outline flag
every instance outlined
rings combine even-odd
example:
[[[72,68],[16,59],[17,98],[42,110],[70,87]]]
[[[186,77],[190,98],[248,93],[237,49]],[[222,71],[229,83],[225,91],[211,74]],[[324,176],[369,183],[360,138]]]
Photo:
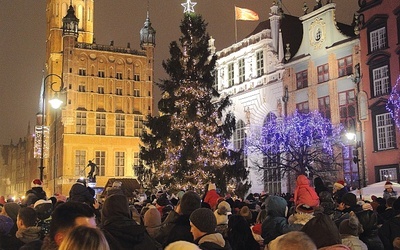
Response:
[[[238,20],[251,21],[255,21],[259,20],[259,17],[257,13],[251,10],[244,8],[240,8],[235,6],[235,19]]]

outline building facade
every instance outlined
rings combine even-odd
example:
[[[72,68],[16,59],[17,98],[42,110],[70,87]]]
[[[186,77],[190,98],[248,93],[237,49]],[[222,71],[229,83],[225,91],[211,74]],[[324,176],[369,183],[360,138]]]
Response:
[[[364,129],[364,138],[361,142],[364,148],[365,174],[364,183],[369,184],[387,180],[399,182],[399,170],[400,154],[399,150],[400,134],[386,106],[392,90],[395,85],[400,73],[400,5],[398,1],[382,0],[366,0],[364,1],[359,1],[359,14],[357,22],[359,31],[361,50],[360,49],[361,61],[361,73],[359,81],[360,87],[360,94],[367,104],[364,117],[361,117]]]
[[[153,88],[155,33],[148,15],[144,26],[140,32],[141,48],[137,50],[131,48],[129,43],[126,47],[115,46],[113,42],[107,45],[97,44],[94,38],[93,28],[94,18],[94,1],[90,0],[48,0],[46,9],[47,23],[45,78],[43,82],[44,90],[43,107],[38,114],[38,118],[44,113],[43,119],[39,118],[49,130],[45,150],[44,155],[49,157],[44,159],[42,172],[45,190],[48,194],[61,193],[68,195],[70,188],[78,178],[87,176],[90,169],[87,166],[89,159],[97,165],[96,182],[90,184],[94,187],[104,187],[109,178],[134,178],[133,167],[139,164],[139,147],[142,123],[146,116],[152,114],[153,106]],[[46,102],[55,96],[60,97],[63,102],[60,110],[52,110]],[[41,121],[36,126],[41,127]]]

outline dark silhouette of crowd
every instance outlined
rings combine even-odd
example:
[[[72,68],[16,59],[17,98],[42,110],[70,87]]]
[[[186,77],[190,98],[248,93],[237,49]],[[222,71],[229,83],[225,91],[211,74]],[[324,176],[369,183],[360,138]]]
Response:
[[[382,197],[372,197],[371,201],[358,199],[356,195],[349,191],[345,182],[340,180],[331,185],[326,185],[320,176],[310,181],[305,175],[299,175],[296,180],[296,185],[293,194],[285,194],[251,193],[241,198],[232,193],[223,193],[212,183],[208,183],[203,190],[179,190],[175,193],[168,190],[136,190],[133,196],[127,197],[122,182],[116,182],[107,191],[105,197],[96,196],[94,190],[87,186],[85,180],[79,180],[72,186],[68,197],[61,194],[56,194],[48,198],[42,187],[42,182],[37,179],[32,181],[32,188],[26,192],[26,199],[18,203],[0,196],[0,250],[27,249],[42,249],[46,250],[59,249],[82,249],[117,250],[132,249],[159,250],[197,249],[208,250],[220,249],[233,250],[278,250],[295,249],[302,250],[325,249],[370,249],[375,250],[400,249],[400,201],[390,181],[385,184]],[[99,203],[96,198],[102,198]]]

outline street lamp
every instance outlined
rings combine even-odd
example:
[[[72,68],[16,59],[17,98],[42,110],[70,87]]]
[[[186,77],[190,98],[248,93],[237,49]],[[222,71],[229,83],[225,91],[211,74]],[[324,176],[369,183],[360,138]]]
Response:
[[[50,88],[52,91],[57,93],[63,91],[64,86],[63,85],[63,81],[62,77],[56,74],[48,74],[43,80],[42,86],[41,107],[41,123],[39,128],[40,132],[40,164],[39,168],[40,174],[40,180],[43,181],[44,169],[44,159],[47,155],[45,153],[47,145],[45,143],[46,138],[45,134],[48,134],[49,128],[45,124],[45,113],[46,107],[45,103],[46,97],[47,82],[50,78],[51,80]],[[63,102],[57,98],[52,98],[54,99],[49,100],[50,105],[54,108],[59,108]],[[55,89],[55,84],[59,83],[59,89]],[[37,146],[35,142],[36,149],[38,145]],[[53,80],[55,77],[55,81]]]
[[[353,161],[356,165],[357,166],[358,182],[358,187],[360,194],[360,199],[362,199],[361,188],[361,181],[360,166],[359,149],[361,146],[361,141],[357,141],[357,136],[356,134],[352,132],[349,132],[345,134],[347,139],[350,141],[355,143],[355,147],[353,150]]]

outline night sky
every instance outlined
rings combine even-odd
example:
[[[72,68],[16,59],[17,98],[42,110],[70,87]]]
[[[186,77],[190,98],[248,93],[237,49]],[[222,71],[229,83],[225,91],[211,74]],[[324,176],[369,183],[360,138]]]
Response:
[[[38,111],[42,71],[45,62],[46,0],[0,0],[0,135],[0,144],[8,145],[12,140],[14,144],[27,135],[29,122],[31,125],[31,133],[36,121],[35,115]],[[139,32],[146,18],[147,0],[95,0],[94,19],[94,33],[97,44],[109,44],[112,39],[115,46],[126,46],[129,41],[132,49],[140,49]],[[220,50],[231,45],[235,42],[235,35],[234,6],[250,9],[258,13],[261,21],[267,20],[273,0],[198,0],[194,11],[202,15],[208,25],[207,32],[216,39],[215,46]],[[155,81],[167,77],[161,65],[162,60],[169,58],[168,47],[171,41],[178,40],[180,35],[179,25],[183,15],[183,8],[181,4],[187,0],[150,0],[150,18],[153,26],[156,30],[155,71]],[[337,11],[337,21],[350,24],[352,20],[354,12],[358,10],[357,0],[335,0]],[[285,14],[301,16],[303,12],[302,8],[304,0],[283,0]],[[259,21],[237,21],[238,40],[243,39],[256,27]],[[315,4],[315,0],[305,0],[311,11]],[[325,4],[326,0],[321,0]]]

